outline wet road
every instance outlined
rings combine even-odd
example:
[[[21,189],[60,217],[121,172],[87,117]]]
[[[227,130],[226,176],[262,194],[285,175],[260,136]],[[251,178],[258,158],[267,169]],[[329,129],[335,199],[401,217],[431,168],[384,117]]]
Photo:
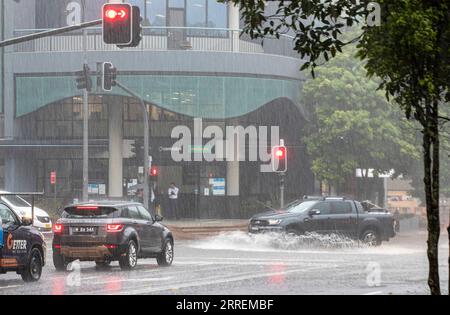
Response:
[[[0,294],[197,294],[201,295],[210,294],[357,294],[375,295],[380,294],[427,294],[427,262],[425,252],[425,233],[402,235],[378,248],[362,248],[355,244],[337,247],[326,241],[313,245],[306,245],[295,239],[287,240],[271,236],[256,236],[250,237],[243,233],[235,232],[200,241],[176,242],[176,255],[174,265],[168,268],[158,267],[154,259],[140,260],[137,269],[130,272],[121,271],[117,263],[104,270],[97,269],[93,263],[74,263],[72,272],[56,272],[51,261],[51,250],[47,252],[48,263],[45,267],[42,278],[38,283],[24,284],[19,276],[13,273],[0,276]],[[441,258],[440,262],[442,280],[448,279],[447,268],[448,245],[443,234],[440,250]],[[448,284],[442,281],[443,294]]]

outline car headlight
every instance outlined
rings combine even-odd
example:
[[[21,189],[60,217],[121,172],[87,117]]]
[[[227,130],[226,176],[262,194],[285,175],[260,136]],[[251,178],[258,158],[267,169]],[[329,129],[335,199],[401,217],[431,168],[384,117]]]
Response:
[[[282,221],[283,220],[279,220],[271,219],[272,220],[268,220],[268,224],[271,225],[277,225],[281,223]]]

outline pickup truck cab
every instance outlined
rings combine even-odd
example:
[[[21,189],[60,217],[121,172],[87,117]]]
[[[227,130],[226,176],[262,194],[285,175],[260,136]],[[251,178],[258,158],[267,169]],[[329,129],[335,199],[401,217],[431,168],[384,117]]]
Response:
[[[331,198],[318,198],[299,200],[290,204],[282,210],[262,213],[254,216],[250,219],[249,228],[249,233],[272,232],[282,232],[299,235],[313,232],[323,234],[336,234],[343,235],[355,239],[359,239],[365,243],[372,246],[377,246],[381,245],[382,241],[386,241],[395,236],[394,225],[394,219],[392,215],[384,211],[376,212],[366,212],[360,202],[339,197]]]

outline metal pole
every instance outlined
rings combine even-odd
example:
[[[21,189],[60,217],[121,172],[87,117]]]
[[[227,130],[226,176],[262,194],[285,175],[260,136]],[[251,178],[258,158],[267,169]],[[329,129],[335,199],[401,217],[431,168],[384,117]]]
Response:
[[[149,203],[149,116],[147,111],[147,107],[144,100],[140,96],[130,89],[120,83],[120,82],[116,81],[116,85],[123,90],[140,101],[141,107],[143,112],[144,132],[144,176],[143,183],[144,187],[143,202],[144,206],[148,209]]]
[[[32,197],[31,205],[32,215],[31,213],[32,217],[32,226],[34,226],[34,217],[35,211],[34,206],[35,202],[34,199],[34,195],[30,196]]]
[[[88,149],[89,141],[89,108],[88,99],[89,95],[87,89],[84,89],[83,100],[83,190],[82,199],[84,202],[88,201],[88,189],[89,179],[88,175],[89,167],[89,147]],[[85,28],[83,31],[83,46],[84,60],[84,64],[87,65],[87,31]]]
[[[64,27],[56,29],[41,32],[14,38],[6,40],[0,42],[0,48],[37,39],[65,33],[81,29],[84,29],[88,27],[96,26],[102,24],[102,19],[88,22],[73,26]]]
[[[284,207],[285,202],[284,198],[285,184],[285,175],[283,172],[280,176],[280,208],[283,209]]]

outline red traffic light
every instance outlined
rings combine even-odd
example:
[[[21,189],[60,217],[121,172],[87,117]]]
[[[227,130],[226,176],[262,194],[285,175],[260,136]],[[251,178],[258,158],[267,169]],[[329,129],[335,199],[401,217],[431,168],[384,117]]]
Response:
[[[156,167],[152,167],[150,171],[150,175],[153,177],[159,176],[158,175],[158,168]]]
[[[104,11],[104,18],[111,21],[116,20],[124,20],[128,18],[129,14],[129,7],[123,6],[124,7],[114,6],[116,7],[105,6]]]
[[[287,148],[284,146],[275,146],[277,147],[273,147],[272,156],[272,164],[273,172],[281,173],[285,173],[287,170]]]
[[[275,152],[275,156],[279,159],[280,159],[284,158],[285,154],[285,148],[277,148]]]
[[[129,4],[110,4],[108,3],[103,6],[102,18],[103,22],[103,39],[106,44],[127,45],[132,43],[134,37],[133,30],[133,17],[132,13],[133,7]]]

